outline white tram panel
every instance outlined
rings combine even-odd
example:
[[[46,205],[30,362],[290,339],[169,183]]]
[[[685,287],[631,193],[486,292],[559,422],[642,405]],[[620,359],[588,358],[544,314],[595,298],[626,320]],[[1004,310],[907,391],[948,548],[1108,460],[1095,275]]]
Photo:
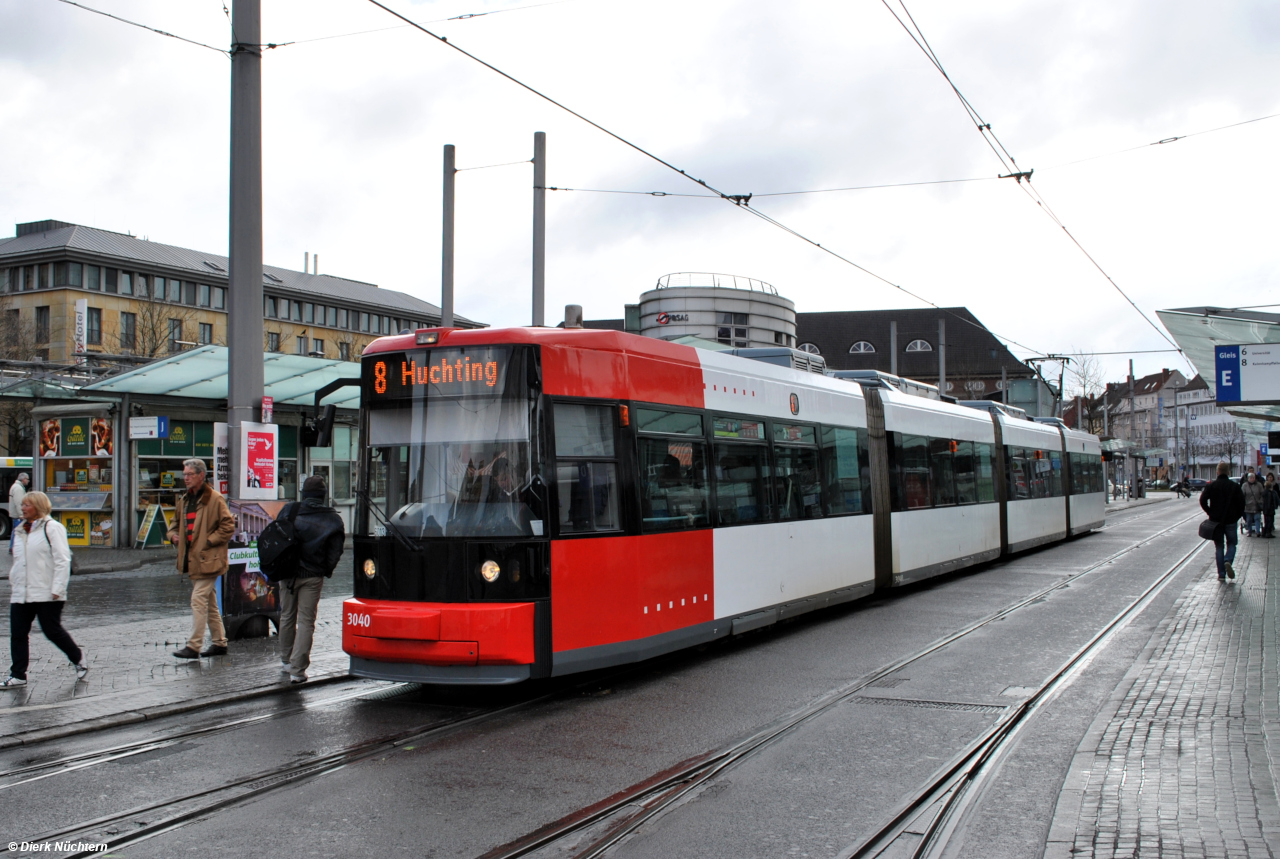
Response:
[[[716,618],[735,616],[829,592],[860,586],[869,594],[874,585],[873,516],[855,515],[714,529],[714,614]]]
[[[851,588],[871,590],[874,582],[873,516],[866,514],[808,520],[727,527],[713,529],[715,598],[714,613],[718,619],[796,602],[810,596]],[[697,351],[703,370],[705,407],[711,411],[764,417],[776,420],[866,429],[866,409],[861,387],[832,378],[707,350]],[[792,394],[797,397],[793,413]]]
[[[901,585],[995,559],[1000,553],[999,502],[892,512],[891,516],[893,572],[894,585]],[[994,426],[988,413],[901,393],[891,389],[881,389],[887,431],[985,443],[995,446]],[[993,456],[1001,455],[999,450],[993,450]]]
[[[1007,500],[1007,530],[1009,551],[1016,552],[1066,537],[1066,496],[1050,498]],[[1002,438],[1004,446],[1023,447],[1062,451],[1062,437],[1056,426],[1008,418],[1001,414]]]
[[[1081,534],[1105,524],[1106,491],[1069,496],[1071,535]],[[1068,428],[1065,432],[1068,453],[1101,456],[1101,445],[1097,436]]]
[[[698,349],[703,375],[705,408],[712,411],[765,417],[777,420],[860,428],[866,428],[865,401],[860,387],[837,379],[709,350]],[[796,396],[794,413],[791,397]]]

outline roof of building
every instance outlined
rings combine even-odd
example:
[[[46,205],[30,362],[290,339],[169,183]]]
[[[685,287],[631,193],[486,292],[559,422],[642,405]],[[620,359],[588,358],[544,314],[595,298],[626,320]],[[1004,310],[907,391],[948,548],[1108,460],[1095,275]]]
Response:
[[[55,221],[18,225],[16,237],[0,239],[0,260],[58,250],[78,251],[125,266],[143,264],[166,271],[187,272],[206,280],[226,280],[229,262],[226,256],[153,242],[129,235]],[[442,311],[438,306],[398,291],[380,288],[376,285],[340,277],[306,273],[276,266],[264,266],[264,286],[276,293],[328,298],[351,301],[438,320]],[[456,315],[454,321],[470,325],[480,324]]]
[[[913,379],[938,378],[938,320],[946,319],[946,369],[949,378],[978,377],[1000,377],[1002,367],[1010,378],[1033,377],[1034,372],[1014,356],[966,307],[928,308],[796,313],[797,343],[815,345],[831,370],[873,369],[890,372],[890,322],[897,322],[898,350],[898,374]],[[930,348],[926,351],[905,351],[915,340],[923,340]],[[875,351],[849,352],[852,345],[866,341]]]

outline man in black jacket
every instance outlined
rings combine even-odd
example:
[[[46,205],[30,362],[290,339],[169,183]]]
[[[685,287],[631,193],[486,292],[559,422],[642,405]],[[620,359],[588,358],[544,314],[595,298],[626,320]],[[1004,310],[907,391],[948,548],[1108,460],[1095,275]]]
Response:
[[[298,684],[307,681],[306,670],[309,666],[317,611],[324,580],[332,574],[343,552],[345,533],[341,517],[331,508],[324,504],[328,492],[322,477],[314,475],[305,480],[301,493],[302,501],[289,503],[278,513],[277,520],[286,520],[296,506],[297,510],[294,525],[299,552],[294,577],[280,580],[281,612],[279,626],[282,668],[289,673],[291,683]]]
[[[1236,524],[1244,513],[1245,501],[1242,489],[1228,478],[1230,467],[1228,462],[1220,462],[1217,467],[1217,478],[1204,489],[1200,497],[1200,504],[1210,519],[1218,524],[1214,537],[1218,575],[1220,580],[1228,577],[1235,579],[1232,563],[1236,552],[1238,537]]]

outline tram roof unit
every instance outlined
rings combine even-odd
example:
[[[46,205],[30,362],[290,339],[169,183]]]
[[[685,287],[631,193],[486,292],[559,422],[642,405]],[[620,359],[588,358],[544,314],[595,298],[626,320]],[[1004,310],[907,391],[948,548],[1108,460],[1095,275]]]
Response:
[[[880,395],[884,408],[886,429],[898,431],[909,426],[909,432],[937,437],[991,443],[995,442],[995,430],[990,416],[951,403],[910,394],[893,387],[881,389]]]

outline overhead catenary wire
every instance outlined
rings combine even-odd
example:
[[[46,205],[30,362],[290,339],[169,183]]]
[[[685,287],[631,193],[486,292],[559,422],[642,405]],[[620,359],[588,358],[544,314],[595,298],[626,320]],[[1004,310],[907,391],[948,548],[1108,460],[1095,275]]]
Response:
[[[114,20],[123,23],[183,42],[211,50],[230,57],[230,51],[182,36],[110,13],[72,0],[58,0],[58,1]]]
[[[581,0],[551,0],[546,2],[480,12],[463,14],[439,19],[435,19],[421,23],[428,24],[445,23],[455,21],[461,21],[500,14],[521,11],[573,2],[581,2]],[[406,23],[389,27],[384,27],[297,40],[281,44],[296,45],[330,40],[410,28],[414,25]]]
[[[1005,178],[1014,178],[1022,189],[1053,222],[1059,226],[1072,242],[1136,312],[1167,342],[1181,352],[1177,343],[1138,306],[1073,234],[1053,211],[1047,201],[1031,183],[1033,170],[1023,171],[992,129],[991,124],[984,120],[956,85],[929,44],[921,29],[905,5],[905,0],[897,0],[911,26],[897,13],[887,0],[880,0],[884,5],[944,78],[963,106],[977,129],[1009,174]]]
[[[953,312],[827,247],[747,204],[752,195],[734,195],[726,193],[680,168],[665,159],[603,126],[584,115],[441,36],[377,0],[367,0],[373,5],[483,66],[532,94],[557,107],[631,149],[696,183],[721,198],[767,223],[923,303],[951,316],[968,325],[986,331],[1035,355],[1043,351],[992,331],[982,324]]]
[[[1152,142],[1110,152],[1095,155],[1039,169],[1050,170],[1065,167],[1136,151],[1149,149],[1153,147],[1167,145],[1182,140],[1231,129],[1280,117],[1280,113],[1274,113],[1225,125],[1180,135],[1171,136]]]

